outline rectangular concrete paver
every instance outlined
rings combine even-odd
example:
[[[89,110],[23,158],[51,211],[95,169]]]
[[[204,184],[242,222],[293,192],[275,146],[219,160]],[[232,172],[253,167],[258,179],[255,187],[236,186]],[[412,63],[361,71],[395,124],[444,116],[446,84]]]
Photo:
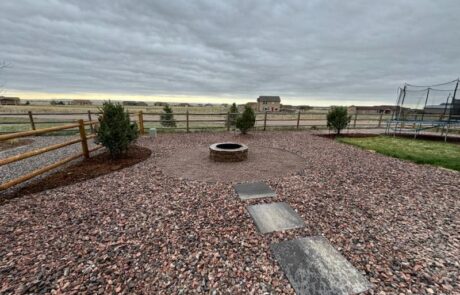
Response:
[[[249,206],[246,208],[253,219],[259,231],[264,234],[265,233],[303,227],[304,226],[304,222],[299,216],[287,203],[283,202],[279,203],[261,204]]]
[[[370,283],[323,237],[317,236],[282,242],[270,246],[278,262],[281,266],[294,289],[298,295],[308,294],[313,295],[335,294],[339,295],[354,294],[363,292],[371,288]]]
[[[253,183],[242,183],[235,185],[235,190],[241,200],[269,197],[275,197],[276,193],[266,184],[262,182],[257,182]]]

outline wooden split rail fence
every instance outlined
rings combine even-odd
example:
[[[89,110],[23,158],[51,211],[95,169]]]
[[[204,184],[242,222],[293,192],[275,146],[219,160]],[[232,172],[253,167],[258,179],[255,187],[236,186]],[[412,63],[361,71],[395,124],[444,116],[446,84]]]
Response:
[[[326,113],[313,113],[313,114],[298,112],[294,113],[272,112],[256,112],[256,124],[255,129],[265,131],[271,128],[285,128],[298,129],[308,127],[314,127],[321,128],[326,127]],[[163,129],[184,130],[189,133],[192,129],[220,129],[230,131],[231,128],[230,119],[233,115],[239,114],[227,112],[223,113],[191,113],[187,111],[182,113],[174,113],[175,119],[172,120],[178,125],[183,122],[182,127],[160,127],[156,129]],[[383,128],[386,120],[391,118],[391,115],[385,114],[373,114],[363,115],[353,114],[348,128]],[[146,124],[160,124],[168,120],[160,119],[162,113],[154,112],[145,112],[139,111],[136,120],[138,122],[140,131],[143,134],[147,128]],[[191,126],[197,123],[211,123],[212,126]],[[205,117],[205,119],[191,119],[191,117]],[[287,116],[291,118],[275,118],[278,116]],[[158,119],[152,119],[146,118],[151,116],[158,117]],[[213,116],[218,116],[218,119],[209,119]],[[311,116],[305,119],[305,115]],[[178,117],[183,119],[177,119]]]
[[[144,112],[136,112],[130,111],[131,120],[138,122],[141,133],[150,128],[156,128],[159,130],[183,130],[188,132],[199,129],[210,129],[231,130],[230,119],[233,114],[228,112],[196,113],[187,111],[173,113],[177,127],[171,127],[163,126],[161,118],[162,112],[152,112],[148,111]],[[0,122],[0,133],[15,132],[19,130],[24,130],[25,126],[29,125],[28,129],[36,130],[43,126],[51,126],[73,122],[78,118],[90,121],[99,116],[99,112],[89,110],[86,112],[34,112],[30,111],[26,113],[0,113],[0,117],[4,117]],[[268,130],[274,128],[288,128],[292,129],[319,128],[326,128],[326,113],[322,112],[256,112],[256,130]],[[386,121],[391,118],[391,114],[352,114],[352,119],[348,128],[383,128]],[[91,125],[91,132],[93,132],[93,126]]]
[[[0,135],[0,141],[12,140],[24,137],[40,135],[47,133],[64,130],[78,128],[79,132],[79,137],[65,142],[52,145],[5,158],[0,160],[0,166],[5,165],[55,150],[77,143],[81,143],[82,152],[60,160],[52,164],[42,167],[27,174],[18,177],[1,184],[0,185],[0,192],[13,186],[24,182],[30,179],[54,169],[71,161],[82,157],[86,158],[90,158],[90,153],[101,148],[103,146],[97,146],[90,149],[88,145],[88,139],[94,138],[96,134],[87,135],[86,133],[85,126],[89,125],[92,131],[94,125],[98,123],[98,121],[90,121],[78,120],[78,123],[69,124],[61,126],[46,128]]]

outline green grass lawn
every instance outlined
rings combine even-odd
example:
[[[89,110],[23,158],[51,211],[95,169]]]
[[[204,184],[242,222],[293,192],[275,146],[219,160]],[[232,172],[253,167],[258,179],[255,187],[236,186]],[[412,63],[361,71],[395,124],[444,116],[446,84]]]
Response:
[[[429,164],[443,167],[455,170],[460,171],[460,145],[456,144],[423,140],[415,139],[398,138],[387,136],[378,136],[374,137],[367,137],[359,138],[343,137],[338,139],[338,141],[349,144],[355,145],[364,149],[373,150],[379,153],[389,156],[412,161],[421,164]]]

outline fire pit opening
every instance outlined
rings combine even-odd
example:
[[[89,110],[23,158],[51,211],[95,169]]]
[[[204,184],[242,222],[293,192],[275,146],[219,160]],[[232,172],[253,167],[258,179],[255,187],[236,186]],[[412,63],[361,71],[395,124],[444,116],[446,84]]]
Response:
[[[230,150],[241,148],[242,146],[241,144],[233,143],[222,143],[224,144],[220,144],[216,145],[216,147],[221,149]]]
[[[224,143],[217,143],[213,144],[209,147],[211,160],[218,162],[237,162],[246,160],[248,156],[248,147],[244,144],[229,142]]]

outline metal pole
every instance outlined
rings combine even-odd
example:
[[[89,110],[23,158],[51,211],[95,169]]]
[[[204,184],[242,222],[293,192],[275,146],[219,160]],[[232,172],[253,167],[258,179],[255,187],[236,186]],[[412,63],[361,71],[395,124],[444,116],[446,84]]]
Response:
[[[407,84],[405,84],[403,89],[402,90],[402,98],[398,100],[402,101],[401,102],[399,105],[399,109],[398,116],[396,120],[399,121],[401,120],[401,114],[404,103],[405,98],[406,94],[406,92]],[[397,121],[396,124],[394,131],[394,136],[395,136],[398,123]],[[399,122],[400,126],[402,126],[401,123],[400,124]]]
[[[427,93],[425,103],[424,108],[422,112],[421,122],[422,120],[423,122],[426,106],[428,101],[430,90],[432,88],[428,88],[427,91]]]
[[[450,109],[448,123],[449,121],[449,125],[450,123],[452,115],[452,112],[455,106],[456,102],[456,95],[458,88],[460,80],[460,79],[457,79],[456,88],[455,86],[454,93],[452,99],[451,107]]]

